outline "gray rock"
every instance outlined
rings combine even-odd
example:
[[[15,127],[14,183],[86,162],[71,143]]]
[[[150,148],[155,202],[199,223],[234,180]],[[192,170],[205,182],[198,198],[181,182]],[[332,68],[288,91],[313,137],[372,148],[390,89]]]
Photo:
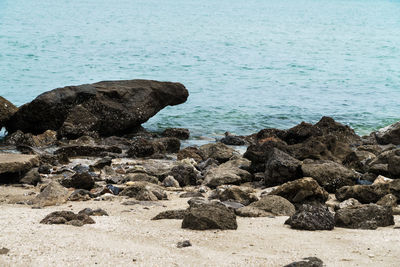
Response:
[[[343,201],[347,199],[352,198],[356,199],[364,204],[375,203],[390,192],[388,184],[377,184],[373,185],[364,185],[344,186],[337,190],[335,195],[338,201]]]
[[[253,202],[257,201],[259,199],[253,194],[254,190],[250,188],[236,186],[234,185],[222,185],[224,186],[220,186],[215,189],[210,197],[212,199],[218,199],[221,201],[232,201],[240,203],[246,206]]]
[[[271,192],[270,195],[277,195],[283,197],[293,203],[299,203],[313,201],[317,201],[323,203],[328,199],[329,194],[312,178],[306,177],[307,178],[298,179],[294,181],[286,183],[278,187]]]
[[[177,105],[185,102],[188,96],[188,92],[182,84],[176,83],[141,80],[131,80],[127,81],[107,81],[77,86],[69,86],[52,90],[41,95],[31,102],[22,106],[10,119],[6,126],[10,134],[18,129],[35,134],[41,133],[49,129],[58,130],[61,136],[72,138],[94,133],[104,136],[116,135],[131,132],[154,115],[160,110],[169,105]]]
[[[280,216],[290,216],[295,213],[295,209],[294,205],[284,198],[279,196],[273,195],[266,195],[268,196],[263,196],[260,200],[256,201],[245,207],[235,210],[235,212],[238,216],[247,217],[265,217],[273,215]]]
[[[52,181],[41,190],[40,194],[39,194],[29,203],[31,204],[42,207],[46,206],[59,205],[65,203],[70,195],[68,190],[57,182],[56,181]]]
[[[183,140],[189,139],[190,135],[190,133],[188,129],[182,128],[168,128],[164,130],[161,135],[167,137],[174,137]]]
[[[82,189],[91,190],[95,184],[94,179],[88,172],[84,172],[80,173],[78,172],[73,175],[73,176],[65,178],[61,180],[61,184],[65,187],[70,188]]]
[[[182,209],[180,210],[169,210],[161,212],[159,214],[152,218],[152,220],[172,219],[178,219],[182,220],[187,212],[187,210]]]
[[[201,145],[200,150],[205,155],[205,159],[211,158],[216,160],[220,163],[223,163],[227,161],[232,157],[237,154],[234,149],[231,148],[221,143],[213,143],[209,144]]]
[[[41,177],[38,171],[38,168],[33,168],[24,175],[24,176],[20,181],[20,183],[34,185],[36,186],[40,181],[41,183]]]
[[[107,212],[104,210],[100,208],[94,210],[90,208],[86,208],[78,212],[78,214],[86,214],[88,216],[109,216]]]
[[[301,165],[300,161],[292,157],[288,154],[278,149],[274,148],[270,155],[265,167],[265,177],[264,181],[266,186],[269,187],[282,184],[289,181],[295,180],[302,177]]]
[[[162,185],[166,187],[180,187],[179,183],[173,176],[169,175],[163,180]]]
[[[5,183],[18,182],[23,175],[33,168],[39,166],[39,157],[35,155],[10,154],[0,153],[0,183]]]
[[[400,145],[400,121],[393,124],[383,128],[374,133],[375,136],[378,143],[383,145],[388,144]]]
[[[291,226],[291,228],[302,230],[307,230],[311,231],[318,230],[331,230],[335,227],[335,222],[333,214],[329,211],[327,207],[322,205],[315,205],[303,204],[296,212],[296,213],[289,218],[285,223]]]
[[[209,204],[202,203],[189,207],[187,211],[182,222],[182,228],[186,228],[194,230],[206,230],[211,229],[232,230],[236,230],[237,228],[236,216],[234,212],[220,203],[207,203]]]
[[[392,208],[388,206],[381,206],[374,204],[367,204],[363,205],[353,206],[338,210],[335,215],[335,226],[340,227],[356,229],[375,229],[378,227],[383,227],[387,226],[394,225],[394,220],[392,212]]]
[[[134,184],[125,188],[119,195],[124,196],[126,196],[134,198],[137,200],[142,201],[155,201],[160,200],[167,199],[167,196],[164,190],[159,186],[150,183],[144,182],[131,182]]]
[[[338,189],[344,186],[353,185],[359,176],[357,173],[347,168],[340,164],[330,161],[324,161],[320,162],[316,162],[304,164],[301,166],[304,176],[305,176],[314,178],[324,189],[331,193],[333,193]]]
[[[339,209],[348,208],[346,207],[361,205],[361,204],[358,200],[353,198],[348,198],[350,199],[347,199],[339,203],[338,208]]]
[[[186,241],[181,241],[177,243],[177,248],[181,248],[188,247],[192,246],[191,242],[188,240],[184,240]]]
[[[301,261],[294,262],[284,266],[285,267],[323,267],[324,265],[322,260],[316,257],[309,257],[305,258]]]
[[[238,167],[234,166],[229,162],[227,162],[217,167],[212,168],[207,171],[203,184],[212,188],[222,185],[227,184],[240,184],[246,182],[251,181],[252,176],[249,172]]]
[[[71,211],[57,211],[51,213],[45,217],[45,218],[40,221],[41,224],[67,224],[75,226],[82,226],[85,224],[93,224],[96,222],[86,214],[76,214]]]

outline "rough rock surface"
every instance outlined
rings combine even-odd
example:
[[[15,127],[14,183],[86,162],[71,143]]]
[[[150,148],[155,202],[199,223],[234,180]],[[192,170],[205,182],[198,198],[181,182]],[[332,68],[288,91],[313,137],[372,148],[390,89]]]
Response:
[[[315,200],[324,203],[328,198],[329,195],[313,178],[307,177],[306,178],[298,179],[294,181],[286,183],[278,187],[268,194],[273,195],[277,195],[283,197],[293,203],[300,203],[309,201],[313,201]]]
[[[376,203],[377,205],[386,206],[397,207],[397,204],[398,198],[392,194],[388,194],[384,196]]]
[[[42,207],[45,206],[49,206],[62,204],[66,202],[69,196],[69,194],[68,190],[57,182],[56,181],[52,181],[41,190],[40,194],[39,194],[32,200],[30,204],[31,204]]]
[[[294,205],[284,198],[279,196],[274,195],[268,196],[264,196],[259,200],[250,204],[250,205],[240,208],[236,209],[235,212],[238,216],[247,217],[264,217],[273,215],[280,216],[290,216],[295,213],[295,209]]]
[[[125,81],[106,81],[90,84],[60,88],[41,94],[31,102],[20,107],[18,111],[11,117],[6,126],[7,130],[11,133],[19,130],[35,134],[39,134],[47,130],[57,130],[61,136],[72,138],[95,133],[105,136],[127,133],[131,132],[166,106],[184,103],[188,96],[188,91],[181,83],[161,82],[146,80],[127,80]]]
[[[39,157],[35,155],[10,154],[9,154],[0,153],[0,183],[4,183],[13,182],[19,181],[19,180],[23,175],[34,167],[37,167],[39,164]]]
[[[93,224],[96,222],[86,214],[76,214],[71,211],[57,211],[49,214],[43,219],[39,222],[42,224],[66,224],[76,226],[82,226],[85,224]]]
[[[194,230],[206,230],[211,229],[232,230],[236,230],[237,228],[236,216],[234,212],[220,203],[195,203],[189,207],[187,211],[182,222],[182,228],[186,228]]]
[[[253,189],[249,188],[232,185],[224,185],[216,188],[212,195],[209,197],[214,199],[218,199],[223,202],[224,201],[234,201],[242,204],[246,206],[253,202],[259,200],[256,196],[252,194],[254,191]]]
[[[343,186],[354,185],[358,177],[357,173],[347,168],[340,164],[330,161],[323,161],[319,162],[315,162],[303,164],[301,167],[304,175],[305,176],[314,178],[324,189],[333,194],[335,191]]]
[[[378,143],[383,145],[387,144],[391,144],[400,145],[400,121],[393,124],[383,128],[374,133],[376,139]]]
[[[182,128],[168,128],[164,130],[161,135],[167,137],[174,137],[183,140],[189,139],[190,135],[190,133],[188,129]]]
[[[331,230],[335,227],[335,223],[333,214],[329,211],[327,207],[322,205],[315,205],[303,204],[296,212],[296,213],[289,218],[285,223],[291,226],[291,228],[302,230],[308,230],[312,231],[317,230]]]
[[[19,109],[6,99],[0,96],[0,130],[4,125],[10,118],[10,117]]]
[[[173,176],[176,181],[178,181],[179,185],[183,187],[183,186],[196,185],[199,172],[192,165],[185,163],[180,163],[176,166],[174,166],[168,174],[168,175]]]
[[[269,159],[265,167],[265,177],[264,181],[266,186],[272,186],[279,185],[283,183],[297,179],[302,177],[301,166],[301,162],[298,160],[292,157],[288,154],[278,149],[274,148],[271,154],[270,153]]]
[[[211,158],[216,160],[220,163],[222,163],[227,162],[230,158],[236,154],[234,149],[231,148],[224,144],[220,143],[213,143],[209,144],[201,145],[200,150],[205,155],[205,159]]]
[[[145,182],[131,182],[131,184],[122,191],[119,195],[124,196],[126,196],[134,198],[137,200],[142,201],[155,201],[165,199],[167,199],[167,196],[165,192],[162,188],[162,187],[149,183]]]
[[[340,227],[356,229],[375,229],[378,227],[383,227],[387,226],[394,225],[394,218],[392,212],[392,208],[388,206],[381,206],[374,204],[367,204],[363,205],[353,206],[338,210],[335,215],[335,226]]]
[[[197,147],[193,146],[189,146],[179,151],[177,155],[177,159],[180,160],[187,158],[193,158],[196,162],[200,162],[204,160],[205,158],[205,156],[203,152]]]
[[[35,185],[36,186],[40,181],[41,183],[41,177],[38,171],[38,168],[33,168],[24,175],[24,177],[18,182],[25,184]]]
[[[343,201],[347,199],[352,198],[356,199],[363,204],[375,203],[390,192],[389,189],[389,184],[376,184],[374,185],[364,185],[344,186],[337,190],[335,196],[338,201]]]
[[[238,167],[234,167],[226,163],[211,169],[207,171],[203,184],[212,188],[216,187],[220,185],[229,184],[239,184],[245,182],[251,181],[252,176],[249,172]]]
[[[183,209],[179,210],[167,210],[159,213],[159,214],[152,218],[152,220],[170,219],[183,219],[187,212],[187,210]]]
[[[69,177],[62,179],[60,183],[65,187],[70,188],[82,189],[91,190],[95,184],[94,179],[88,172],[83,172],[81,173],[77,173],[70,177]]]

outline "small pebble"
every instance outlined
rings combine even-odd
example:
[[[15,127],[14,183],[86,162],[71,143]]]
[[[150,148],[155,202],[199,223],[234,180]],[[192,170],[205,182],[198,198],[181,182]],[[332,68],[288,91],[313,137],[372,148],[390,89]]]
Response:
[[[186,241],[182,241],[177,243],[177,247],[180,248],[192,246],[191,242],[188,240],[184,240]]]
[[[5,255],[9,253],[7,252],[11,251],[7,248],[4,247],[0,249],[0,255]]]

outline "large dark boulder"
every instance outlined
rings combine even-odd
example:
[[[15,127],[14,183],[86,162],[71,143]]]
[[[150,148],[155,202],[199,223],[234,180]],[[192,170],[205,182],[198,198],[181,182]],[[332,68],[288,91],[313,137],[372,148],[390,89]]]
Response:
[[[381,206],[374,204],[368,204],[364,205],[352,206],[346,208],[340,209],[336,212],[335,217],[335,226],[340,227],[356,229],[375,229],[378,227],[383,227],[387,226],[394,225],[394,218],[392,212],[392,208],[388,206]]]
[[[302,177],[301,165],[300,161],[292,157],[286,153],[278,149],[274,148],[267,163],[265,167],[265,176],[264,181],[266,186],[273,186],[282,184],[286,182],[294,180]]]
[[[95,133],[104,136],[117,135],[131,132],[166,106],[184,103],[188,96],[188,91],[181,83],[161,82],[146,80],[127,80],[125,81],[106,81],[90,84],[60,88],[41,94],[31,102],[22,106],[10,119],[6,125],[7,130],[11,133],[18,130],[35,134],[39,134],[49,129],[58,131],[61,136],[72,138]]]
[[[188,209],[186,213],[182,222],[182,228],[186,228],[194,230],[206,230],[211,229],[232,230],[236,230],[238,226],[237,225],[236,216],[233,210],[228,208],[221,203],[200,203],[192,203]]]
[[[330,212],[326,206],[320,204],[316,205],[303,204],[296,212],[296,213],[289,218],[285,223],[291,226],[291,228],[302,230],[308,230],[312,231],[317,230],[331,230],[335,227],[334,215]]]
[[[0,130],[4,125],[10,118],[10,117],[19,109],[6,99],[0,96]]]
[[[336,195],[337,200],[342,201],[352,198],[356,199],[364,204],[375,203],[379,200],[384,196],[390,193],[389,184],[379,183],[381,184],[367,185],[363,185],[345,186],[337,190],[335,195]]]

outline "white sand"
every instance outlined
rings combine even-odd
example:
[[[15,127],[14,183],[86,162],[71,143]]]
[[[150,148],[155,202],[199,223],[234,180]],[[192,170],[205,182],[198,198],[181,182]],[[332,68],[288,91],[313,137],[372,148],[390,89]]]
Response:
[[[180,229],[181,220],[167,220],[151,221],[150,219],[162,210],[185,208],[187,199],[178,199],[176,193],[171,193],[171,200],[158,202],[164,206],[152,206],[147,209],[142,205],[125,206],[119,201],[109,201],[69,202],[61,206],[33,209],[29,206],[14,204],[6,204],[6,199],[18,199],[24,194],[33,190],[0,186],[0,247],[10,248],[8,255],[0,255],[0,266],[282,266],[305,257],[316,256],[323,260],[326,266],[400,266],[400,230],[393,227],[380,228],[376,230],[355,230],[336,228],[332,231],[303,231],[293,230],[283,224],[287,217],[267,218],[238,218],[238,231],[196,231]],[[110,216],[94,217],[96,224],[79,227],[64,225],[43,225],[38,222],[52,211],[69,210],[76,212],[86,207],[106,209]],[[176,248],[177,241],[191,240],[192,247]],[[396,226],[400,226],[400,216],[395,216]]]

